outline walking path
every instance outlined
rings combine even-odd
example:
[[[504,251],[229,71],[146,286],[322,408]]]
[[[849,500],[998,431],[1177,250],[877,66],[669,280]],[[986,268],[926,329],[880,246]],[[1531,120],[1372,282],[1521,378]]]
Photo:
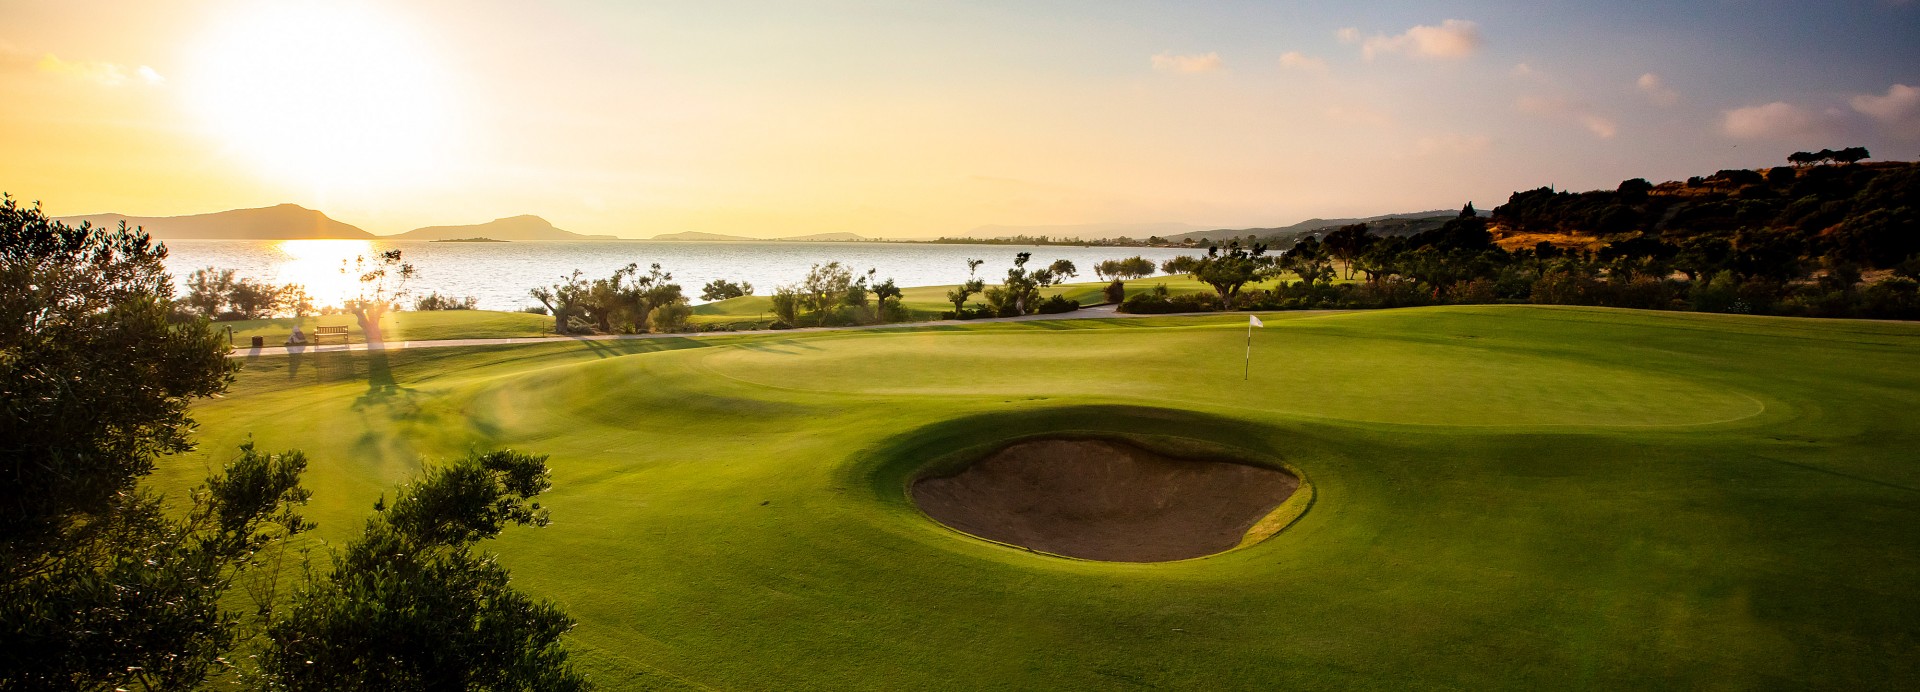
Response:
[[[1112,304],[1085,308],[1066,313],[966,320],[946,320],[837,327],[812,327],[781,330],[749,330],[675,333],[457,339],[348,344],[321,346],[285,346],[235,349],[228,357],[245,358],[313,353],[354,352],[372,349],[381,350],[549,343],[572,341],[606,341],[734,335],[779,334],[911,328],[930,326],[1050,320],[1099,319],[1138,317],[1159,317],[1167,315],[1137,315],[1118,313]],[[1190,315],[1222,314],[1218,313],[1178,313]]]

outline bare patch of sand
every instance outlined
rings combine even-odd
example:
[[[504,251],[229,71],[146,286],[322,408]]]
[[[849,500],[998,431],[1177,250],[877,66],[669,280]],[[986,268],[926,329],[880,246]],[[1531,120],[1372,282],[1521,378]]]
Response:
[[[1003,449],[952,476],[918,479],[910,489],[913,500],[933,519],[965,533],[1042,552],[1093,560],[1128,562],[1159,562],[1204,556],[1229,550],[1240,544],[1247,531],[1295,492],[1301,480],[1283,471],[1231,462],[1170,457],[1127,444],[1105,440],[1052,439],[1020,442]]]

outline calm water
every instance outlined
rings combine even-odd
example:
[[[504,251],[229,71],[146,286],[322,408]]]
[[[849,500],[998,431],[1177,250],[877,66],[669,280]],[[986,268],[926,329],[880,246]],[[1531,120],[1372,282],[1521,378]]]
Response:
[[[239,275],[279,283],[304,284],[319,304],[336,304],[351,291],[352,280],[340,271],[344,260],[398,248],[419,273],[411,285],[415,296],[430,292],[478,298],[481,309],[510,310],[537,304],[527,293],[536,286],[550,285],[577,268],[590,278],[602,278],[628,263],[661,264],[697,303],[701,286],[715,278],[751,282],[761,296],[779,285],[799,282],[813,264],[837,260],[859,272],[876,267],[880,279],[891,277],[901,286],[955,284],[967,278],[966,258],[986,259],[979,275],[991,283],[1004,276],[1016,253],[1029,250],[1040,265],[1067,258],[1082,271],[1077,281],[1095,281],[1091,266],[1101,261],[1140,255],[1159,262],[1191,250],[1052,246],[1048,247],[882,243],[614,242],[433,243],[421,241],[314,240],[270,241],[177,240],[166,242],[171,254],[166,262],[180,284],[192,270],[209,266],[237,270]]]

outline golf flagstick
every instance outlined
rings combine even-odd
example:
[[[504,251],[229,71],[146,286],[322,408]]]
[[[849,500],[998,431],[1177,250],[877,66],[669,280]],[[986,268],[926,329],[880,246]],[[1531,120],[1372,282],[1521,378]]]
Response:
[[[1251,337],[1252,329],[1257,326],[1264,328],[1264,324],[1257,316],[1249,315],[1249,323],[1246,341],[1246,354],[1243,363],[1243,381],[1250,379],[1250,369]]]

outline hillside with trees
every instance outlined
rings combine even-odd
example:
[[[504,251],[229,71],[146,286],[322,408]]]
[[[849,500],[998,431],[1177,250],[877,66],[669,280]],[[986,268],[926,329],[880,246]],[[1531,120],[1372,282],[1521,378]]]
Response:
[[[1545,188],[1517,192],[1484,219],[1470,205],[1439,227],[1409,235],[1382,235],[1363,222],[1299,240],[1285,253],[1266,254],[1263,244],[1235,242],[1209,251],[1209,257],[1164,269],[1205,281],[1214,264],[1238,257],[1260,266],[1259,279],[1291,272],[1304,280],[1233,296],[1223,291],[1218,305],[1229,308],[1390,307],[1444,303],[1523,302],[1824,317],[1920,319],[1920,164],[1909,162],[1860,163],[1869,153],[1859,147],[1792,154],[1789,165],[1759,170],[1733,169],[1658,185],[1636,177],[1612,189],[1574,193]],[[1156,313],[1204,306],[1200,303],[1150,295],[1131,300],[1122,310]]]

